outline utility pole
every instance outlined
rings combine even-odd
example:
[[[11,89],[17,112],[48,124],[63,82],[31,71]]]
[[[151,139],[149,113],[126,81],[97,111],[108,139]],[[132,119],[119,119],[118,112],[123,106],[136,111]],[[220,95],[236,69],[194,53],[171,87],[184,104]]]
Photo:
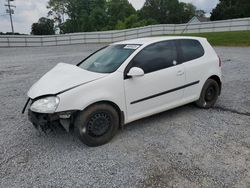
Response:
[[[13,2],[14,0],[6,0],[7,2],[8,3],[4,5],[7,7],[6,12],[7,13],[9,14],[10,18],[12,33],[13,35],[14,33],[14,29],[12,17],[12,14],[14,14],[14,9],[13,8],[17,7],[15,6],[10,4],[11,1]]]

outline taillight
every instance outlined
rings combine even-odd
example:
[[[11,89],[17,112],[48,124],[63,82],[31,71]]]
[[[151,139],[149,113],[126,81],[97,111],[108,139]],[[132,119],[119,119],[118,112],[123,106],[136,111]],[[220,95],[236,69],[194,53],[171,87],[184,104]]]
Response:
[[[222,63],[221,59],[218,55],[219,61],[219,67],[221,67]]]

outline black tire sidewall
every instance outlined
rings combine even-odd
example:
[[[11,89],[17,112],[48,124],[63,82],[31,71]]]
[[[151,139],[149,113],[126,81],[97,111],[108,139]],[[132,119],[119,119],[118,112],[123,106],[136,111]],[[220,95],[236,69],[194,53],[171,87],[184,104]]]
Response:
[[[92,147],[99,146],[105,144],[111,140],[113,138],[117,131],[119,126],[119,117],[117,111],[111,106],[107,104],[96,104],[89,107],[85,110],[79,113],[75,121],[75,129],[74,127],[75,132],[82,142],[87,145]],[[88,134],[87,129],[87,124],[92,115],[97,112],[104,112],[109,114],[111,119],[111,126],[107,133],[106,132],[103,136],[97,137],[93,137]],[[85,129],[85,132],[84,132],[80,130]]]
[[[202,91],[199,99],[196,103],[199,107],[204,108],[211,108],[216,102],[218,98],[219,94],[219,87],[218,83],[214,80],[212,79],[208,79],[205,83],[202,89]],[[206,96],[206,93],[208,88],[210,87],[213,86],[215,90],[215,95],[213,99],[214,100],[209,101],[209,102],[205,100]]]

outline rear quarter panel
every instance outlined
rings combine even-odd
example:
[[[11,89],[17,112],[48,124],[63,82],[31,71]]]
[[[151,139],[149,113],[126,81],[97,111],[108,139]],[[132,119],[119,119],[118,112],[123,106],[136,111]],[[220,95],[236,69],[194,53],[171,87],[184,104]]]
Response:
[[[186,82],[189,83],[197,81],[199,81],[199,84],[186,88],[185,91],[184,95],[185,100],[189,100],[190,102],[199,99],[202,88],[208,78],[214,75],[218,76],[221,80],[221,67],[219,67],[219,58],[215,51],[206,39],[199,39],[200,42],[203,47],[205,52],[203,56],[200,58],[184,63],[184,66],[186,74]]]

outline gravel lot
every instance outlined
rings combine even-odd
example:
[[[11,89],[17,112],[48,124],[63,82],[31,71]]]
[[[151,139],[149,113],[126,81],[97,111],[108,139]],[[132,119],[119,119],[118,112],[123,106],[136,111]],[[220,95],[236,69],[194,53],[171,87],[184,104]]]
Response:
[[[237,187],[241,188],[250,187],[250,55],[250,48],[215,48],[223,61],[224,86],[222,94],[215,108],[208,110],[199,109],[192,105],[182,107],[129,124],[108,144],[97,148],[88,148],[72,135],[59,129],[47,135],[39,135],[27,119],[27,115],[22,115],[21,111],[26,100],[26,92],[35,81],[59,62],[63,62],[75,64],[94,50],[101,47],[100,45],[76,45],[74,46],[34,48],[12,48],[6,49],[0,48],[0,183],[0,187],[126,187]]]

